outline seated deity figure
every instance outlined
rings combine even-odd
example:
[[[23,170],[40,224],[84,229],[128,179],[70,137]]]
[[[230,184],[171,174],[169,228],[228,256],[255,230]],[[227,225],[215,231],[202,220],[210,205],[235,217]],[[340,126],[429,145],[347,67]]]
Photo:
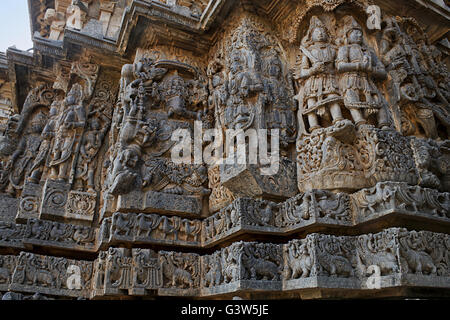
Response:
[[[335,70],[336,49],[330,42],[328,30],[321,20],[314,15],[310,21],[310,25],[306,35],[303,39],[300,48],[303,55],[299,72],[295,76],[296,79],[306,79],[299,100],[301,105],[305,105],[299,112],[308,117],[310,131],[320,128],[318,116],[322,117],[329,118],[328,110],[330,112],[333,124],[344,119],[342,115],[340,105],[342,101],[339,91],[339,86]]]
[[[362,28],[351,15],[344,18],[344,43],[339,49],[336,64],[338,72],[342,74],[340,86],[344,96],[344,104],[349,109],[356,126],[367,123],[367,118],[372,114],[378,113],[378,126],[383,127],[388,126],[387,112],[384,107],[384,100],[373,79],[385,79],[387,75],[383,64],[377,57],[374,51],[364,43]]]
[[[186,81],[176,72],[173,76],[169,77],[165,82],[164,89],[164,96],[166,100],[167,109],[169,118],[175,115],[182,117],[193,119],[201,120],[201,113],[188,110],[187,105],[188,94],[187,85]]]

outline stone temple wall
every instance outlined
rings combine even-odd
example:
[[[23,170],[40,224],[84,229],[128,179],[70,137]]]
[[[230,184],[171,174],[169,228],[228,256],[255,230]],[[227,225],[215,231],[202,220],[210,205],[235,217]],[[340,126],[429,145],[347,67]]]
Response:
[[[231,0],[135,1],[129,0],[51,1],[29,1],[34,50],[26,52],[11,48],[0,59],[0,99],[6,107],[0,139],[0,294],[5,299],[105,299],[178,297],[226,299],[233,298],[307,299],[371,297],[441,297],[450,295],[450,136],[449,8],[444,1],[270,0],[246,1]],[[226,136],[230,130],[269,132],[269,140],[280,145],[275,171],[267,174],[268,162],[261,158],[261,144],[257,162],[240,164],[196,161],[209,142],[194,140],[212,128]],[[185,162],[174,161],[180,143],[174,136],[192,144],[193,152],[183,152]],[[233,149],[225,149],[224,156],[232,154]],[[247,160],[255,154],[246,149]],[[272,144],[268,154],[276,153]]]

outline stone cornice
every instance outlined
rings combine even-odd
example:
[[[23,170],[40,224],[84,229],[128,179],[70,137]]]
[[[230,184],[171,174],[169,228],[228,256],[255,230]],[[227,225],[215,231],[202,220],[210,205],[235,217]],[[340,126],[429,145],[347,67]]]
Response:
[[[87,45],[123,55],[129,50],[130,40],[135,36],[137,28],[143,28],[139,24],[147,20],[147,23],[157,26],[163,25],[165,30],[172,29],[176,32],[182,32],[196,36],[188,40],[189,45],[180,42],[180,47],[189,48],[190,44],[195,52],[199,47],[206,49],[211,38],[204,35],[210,31],[217,19],[223,20],[226,15],[236,4],[237,0],[211,0],[200,18],[189,16],[173,10],[169,5],[156,1],[133,0],[131,4],[124,12],[122,19],[120,31],[116,40],[104,38],[97,38],[83,32],[68,28],[64,29],[65,39],[62,48],[50,41],[46,43],[34,35],[35,49],[42,50],[44,54],[57,55],[62,54],[67,43],[74,43],[80,45]],[[413,2],[409,2],[405,5],[384,0],[374,1],[381,6],[383,10],[401,15],[408,14],[413,16],[418,13],[423,13],[425,7],[427,13],[424,21],[418,21],[425,25],[431,41],[433,42],[441,38],[448,30],[444,28],[436,31],[432,24],[433,21],[448,21],[450,17],[450,9],[440,0],[417,0]],[[267,2],[258,1],[252,4],[274,21],[283,20],[295,9],[295,2],[274,0]],[[173,35],[166,32],[156,32],[155,37],[164,39]],[[36,14],[36,9],[29,1],[30,14],[31,20]],[[173,44],[177,45],[176,38]],[[36,31],[33,26],[32,32]]]

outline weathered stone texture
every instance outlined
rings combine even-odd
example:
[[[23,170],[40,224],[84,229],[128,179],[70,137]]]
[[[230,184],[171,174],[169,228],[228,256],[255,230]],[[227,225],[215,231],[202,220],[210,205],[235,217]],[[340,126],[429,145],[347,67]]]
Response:
[[[410,287],[425,295],[428,287],[445,296],[450,293],[450,85],[448,34],[448,7],[443,1],[371,1],[348,0],[162,1],[29,1],[34,47],[32,53],[10,48],[0,55],[0,293],[3,300],[150,298],[159,296],[225,299],[240,296],[249,298],[332,297],[408,297]],[[424,10],[429,2],[433,2],[433,10]],[[245,158],[244,163],[226,161]]]

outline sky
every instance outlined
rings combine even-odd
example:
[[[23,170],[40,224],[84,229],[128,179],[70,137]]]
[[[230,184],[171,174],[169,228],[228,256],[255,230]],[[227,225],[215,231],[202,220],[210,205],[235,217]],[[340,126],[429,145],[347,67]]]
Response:
[[[33,47],[31,39],[30,23],[27,0],[0,0],[0,51],[5,52],[8,47],[15,45],[18,49],[27,50]]]

